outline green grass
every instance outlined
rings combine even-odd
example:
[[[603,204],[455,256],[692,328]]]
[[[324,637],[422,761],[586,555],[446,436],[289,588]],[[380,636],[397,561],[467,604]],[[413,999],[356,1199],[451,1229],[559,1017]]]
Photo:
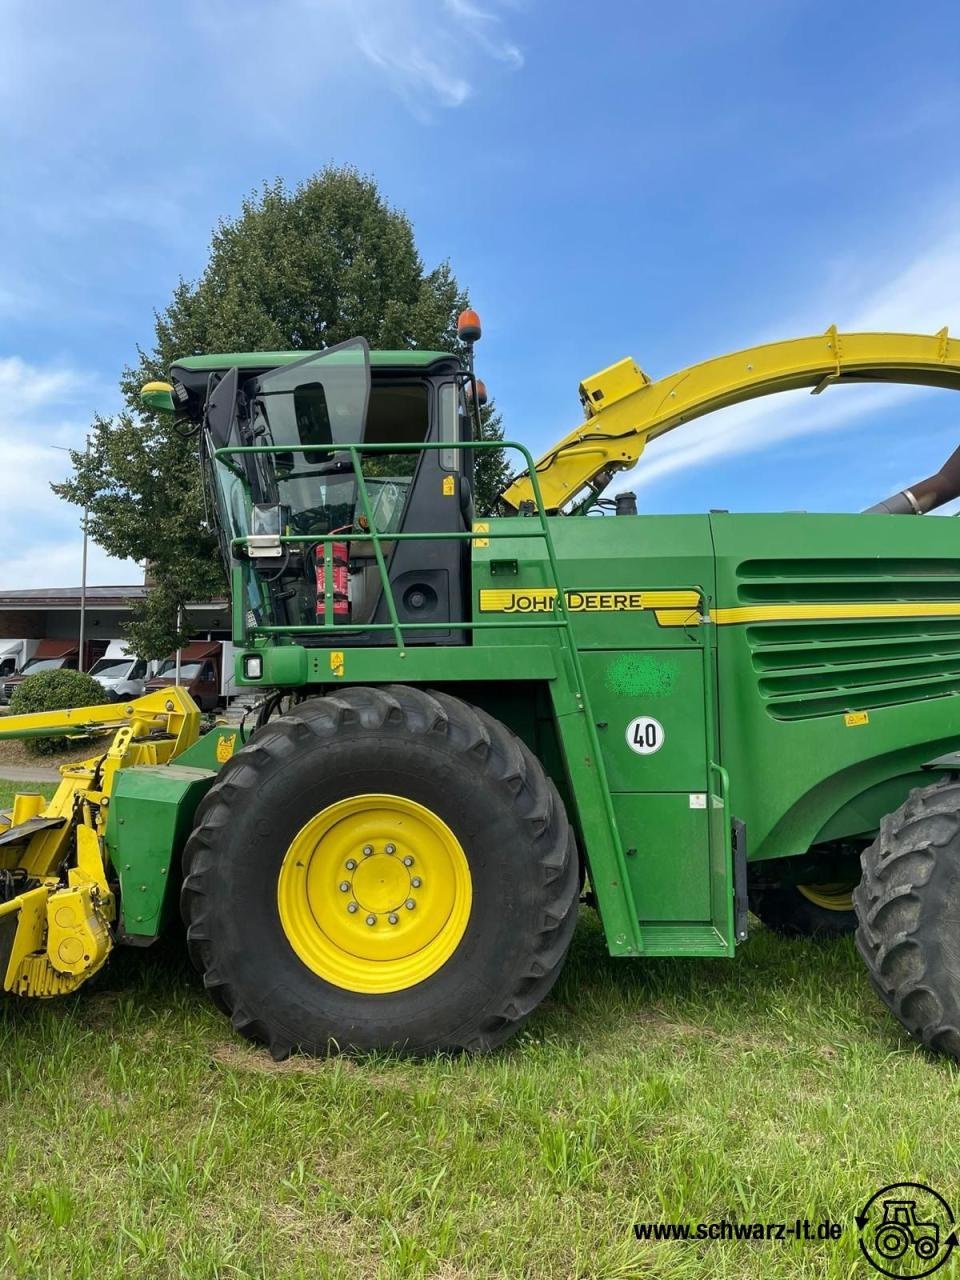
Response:
[[[960,1074],[910,1045],[872,995],[851,944],[787,943],[758,928],[735,961],[611,961],[594,914],[585,910],[569,963],[554,995],[517,1041],[494,1057],[414,1063],[387,1057],[278,1063],[237,1037],[207,998],[175,942],[154,951],[119,950],[100,978],[74,997],[47,1003],[0,1000],[0,1277],[40,1278],[399,1277],[685,1278],[854,1277],[872,1274],[860,1258],[851,1215],[879,1185],[901,1179],[926,1180],[951,1198],[960,1156]],[[847,1230],[841,1243],[636,1243],[635,1220],[792,1219],[842,1220]]]

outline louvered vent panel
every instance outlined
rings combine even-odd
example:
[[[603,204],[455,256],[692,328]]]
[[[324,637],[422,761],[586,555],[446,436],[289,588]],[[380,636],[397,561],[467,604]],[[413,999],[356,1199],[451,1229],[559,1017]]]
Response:
[[[745,629],[760,692],[772,717],[792,720],[881,707],[960,693],[960,617],[829,620],[752,623]],[[915,603],[928,608],[938,602],[960,602],[960,560],[900,560],[881,558],[852,560],[751,560],[738,567],[737,599],[741,605],[811,605]]]

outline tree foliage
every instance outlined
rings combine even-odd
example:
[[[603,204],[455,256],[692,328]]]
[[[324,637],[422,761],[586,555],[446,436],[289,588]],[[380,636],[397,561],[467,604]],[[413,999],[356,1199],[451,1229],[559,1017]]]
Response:
[[[98,705],[109,701],[109,696],[100,683],[88,675],[71,669],[58,669],[39,672],[26,678],[15,688],[10,701],[10,710],[13,715]],[[56,755],[70,740],[62,737],[27,738],[25,747],[29,753],[36,755]]]
[[[387,205],[374,182],[349,168],[327,168],[291,191],[280,179],[246,198],[236,219],[222,219],[213,233],[208,264],[197,282],[179,282],[167,307],[156,316],[154,346],[123,371],[120,384],[125,407],[119,416],[94,420],[87,453],[72,453],[73,476],[54,490],[87,511],[90,535],[112,555],[147,563],[153,589],[126,629],[133,648],[144,657],[162,657],[185,638],[176,631],[177,609],[189,601],[223,595],[227,585],[207,516],[195,439],[184,439],[167,416],[144,411],[138,397],[144,381],[164,378],[175,358],[207,352],[320,348],[363,335],[373,347],[457,350],[456,316],[468,300],[446,262],[427,271],[418,252],[409,218]],[[479,470],[478,493],[492,492],[500,457],[486,453]],[[488,413],[486,429],[495,439],[499,420]]]
[[[496,449],[475,451],[477,457],[474,492],[476,512],[481,517],[495,513],[498,497],[507,486],[515,470],[521,465],[519,457],[515,454],[512,458],[501,447]],[[490,404],[481,409],[481,440],[499,442],[504,439],[501,417]]]

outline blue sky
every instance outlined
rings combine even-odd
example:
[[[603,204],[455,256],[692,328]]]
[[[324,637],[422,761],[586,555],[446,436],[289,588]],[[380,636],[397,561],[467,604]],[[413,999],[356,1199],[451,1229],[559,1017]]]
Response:
[[[0,427],[5,482],[0,525],[6,551],[0,586],[71,585],[79,579],[78,513],[51,497],[47,483],[64,473],[63,446],[81,443],[92,412],[116,409],[118,370],[152,339],[152,318],[179,279],[202,271],[211,227],[265,178],[295,182],[328,162],[353,164],[376,177],[389,201],[409,212],[428,266],[448,257],[486,322],[478,360],[511,434],[539,450],[576,423],[578,380],[628,353],[653,377],[720,352],[829,327],[960,331],[960,181],[953,146],[960,120],[960,9],[954,4],[748,2],[656,4],[523,0],[181,0],[132,5],[126,0],[3,0],[0,9]],[[960,440],[960,416],[953,393],[841,387],[821,396],[775,397],[704,419],[653,445],[631,478],[643,510],[857,509],[934,470]],[[91,581],[135,581],[136,570],[93,553]]]

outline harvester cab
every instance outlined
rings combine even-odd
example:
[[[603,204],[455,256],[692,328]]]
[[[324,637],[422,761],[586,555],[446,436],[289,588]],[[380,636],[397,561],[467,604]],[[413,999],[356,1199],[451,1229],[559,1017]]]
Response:
[[[467,609],[465,544],[455,536],[470,530],[473,518],[472,455],[457,446],[473,437],[477,385],[456,358],[441,352],[371,352],[359,338],[318,353],[190,358],[177,363],[170,373],[180,409],[200,425],[225,562],[244,561],[241,603],[251,624],[267,635],[271,627],[297,628],[306,646],[323,641],[316,628],[325,622],[339,626],[338,645],[371,645],[388,638],[363,628],[390,622],[390,608],[380,575],[382,559],[399,622],[417,626],[415,643],[462,643],[465,634],[449,627]]]

